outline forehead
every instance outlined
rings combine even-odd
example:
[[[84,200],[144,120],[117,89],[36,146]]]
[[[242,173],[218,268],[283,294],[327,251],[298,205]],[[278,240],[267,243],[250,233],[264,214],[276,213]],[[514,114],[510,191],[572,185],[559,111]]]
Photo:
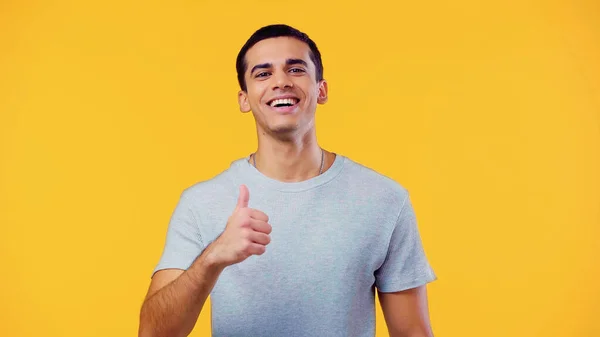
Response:
[[[246,62],[250,70],[253,65],[265,63],[274,63],[272,64],[284,63],[288,59],[302,59],[310,65],[310,48],[306,43],[295,38],[289,37],[278,37],[274,38],[268,38],[257,43],[248,50],[246,54]]]

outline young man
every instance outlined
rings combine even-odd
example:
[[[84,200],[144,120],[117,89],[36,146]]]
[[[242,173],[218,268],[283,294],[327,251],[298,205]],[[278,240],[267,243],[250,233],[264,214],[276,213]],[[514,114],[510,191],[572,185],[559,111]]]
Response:
[[[321,57],[316,45],[307,35],[287,25],[270,25],[257,30],[242,48],[237,59],[238,78],[241,89],[238,98],[241,111],[254,113],[259,146],[255,153],[233,162],[230,167],[212,179],[195,184],[184,191],[170,221],[163,254],[155,270],[148,293],[141,310],[139,336],[187,336],[193,328],[209,294],[211,295],[213,336],[340,336],[373,337],[375,328],[375,287],[379,292],[382,309],[391,336],[432,337],[425,285],[436,278],[425,256],[408,192],[396,182],[343,156],[322,149],[316,140],[315,115],[317,105],[327,102],[328,85],[324,79]]]

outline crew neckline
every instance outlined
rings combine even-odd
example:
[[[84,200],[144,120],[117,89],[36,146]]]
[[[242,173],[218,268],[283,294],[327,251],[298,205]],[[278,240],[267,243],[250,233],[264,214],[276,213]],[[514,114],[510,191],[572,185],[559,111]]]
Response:
[[[249,161],[251,155],[238,159],[230,165],[237,170],[238,176],[235,178],[242,183],[250,183],[259,185],[268,189],[284,192],[299,192],[308,190],[322,185],[332,180],[342,171],[346,158],[345,156],[335,153],[335,157],[331,166],[321,174],[306,180],[297,182],[283,182],[266,176],[253,166]]]

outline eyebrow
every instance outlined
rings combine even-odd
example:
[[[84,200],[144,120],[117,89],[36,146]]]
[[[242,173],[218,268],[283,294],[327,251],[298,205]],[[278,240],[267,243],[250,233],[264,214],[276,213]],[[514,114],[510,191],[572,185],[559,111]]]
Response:
[[[286,62],[287,65],[290,65],[301,64],[307,67],[309,67],[308,66],[307,62],[301,59],[287,59]]]
[[[287,59],[286,61],[286,65],[293,65],[300,64],[306,66],[304,67],[308,67],[308,66],[307,62],[301,59]],[[258,64],[254,66],[251,70],[250,74],[254,73],[257,69],[267,69],[273,67],[272,63],[261,63],[263,64]]]

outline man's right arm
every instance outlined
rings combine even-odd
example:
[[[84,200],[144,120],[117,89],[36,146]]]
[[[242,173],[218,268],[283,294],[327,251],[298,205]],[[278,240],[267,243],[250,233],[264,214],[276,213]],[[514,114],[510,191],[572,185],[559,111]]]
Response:
[[[218,264],[212,257],[212,248],[210,244],[186,271],[178,269],[168,269],[157,271],[153,277],[140,314],[139,337],[152,337],[171,336],[176,337],[189,335],[194,327],[205,302],[224,268],[223,264]]]
[[[184,337],[189,335],[194,327],[205,302],[215,285],[219,276],[227,266],[241,262],[252,255],[262,255],[270,241],[272,226],[268,223],[269,217],[261,211],[248,208],[249,192],[246,186],[242,185],[235,210],[228,220],[224,231],[210,244],[204,249],[187,270],[175,269],[162,269],[154,274],[140,313],[139,337]]]

